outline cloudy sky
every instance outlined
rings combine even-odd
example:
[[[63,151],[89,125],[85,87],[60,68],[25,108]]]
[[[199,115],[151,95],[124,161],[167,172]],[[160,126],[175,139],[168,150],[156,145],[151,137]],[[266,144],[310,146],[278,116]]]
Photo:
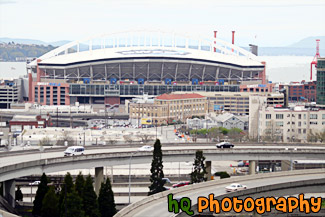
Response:
[[[25,38],[42,40],[48,42],[62,40],[76,40],[98,34],[137,29],[159,30],[191,34],[199,34],[204,37],[212,36],[212,30],[218,30],[218,37],[230,41],[232,29],[236,31],[236,42],[240,45],[246,45],[253,42],[261,46],[286,46],[309,36],[325,36],[325,0],[195,0],[100,0],[0,0],[0,37]]]

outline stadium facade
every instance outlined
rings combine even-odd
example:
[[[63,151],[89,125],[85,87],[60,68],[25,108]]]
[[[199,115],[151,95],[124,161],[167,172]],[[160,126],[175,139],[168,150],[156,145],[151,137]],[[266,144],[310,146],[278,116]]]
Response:
[[[100,36],[81,41],[75,41],[57,48],[42,56],[28,65],[29,77],[29,98],[31,102],[47,105],[68,105],[77,102],[82,103],[111,105],[123,103],[125,99],[145,94],[156,96],[162,94],[177,91],[240,92],[240,84],[246,81],[257,81],[266,86],[265,71],[265,65],[259,61],[255,55],[239,47],[216,38],[206,39],[191,39],[180,36],[154,32],[155,33],[123,33]]]

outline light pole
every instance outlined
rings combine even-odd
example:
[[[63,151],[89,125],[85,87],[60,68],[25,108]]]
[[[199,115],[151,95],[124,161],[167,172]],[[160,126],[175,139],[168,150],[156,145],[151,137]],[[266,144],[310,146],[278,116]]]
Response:
[[[131,162],[133,155],[137,153],[138,151],[134,152],[133,152],[130,157],[129,162],[129,195],[128,193],[129,198],[128,202],[130,205],[131,201],[130,199],[131,195],[131,190],[130,192],[131,186]]]
[[[158,120],[155,120],[156,128],[156,141],[157,139],[157,124]]]

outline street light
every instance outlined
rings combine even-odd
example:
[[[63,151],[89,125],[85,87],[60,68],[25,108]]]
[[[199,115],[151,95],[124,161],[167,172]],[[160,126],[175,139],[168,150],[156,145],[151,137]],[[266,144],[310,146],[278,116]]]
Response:
[[[129,162],[129,192],[128,197],[129,195],[129,201],[128,199],[130,205],[131,202],[130,198],[131,196],[131,190],[130,192],[131,186],[131,162],[133,155],[137,153],[138,151],[134,152],[133,152],[130,157]]]
[[[131,202],[130,198],[131,196],[131,190],[130,192],[131,186],[131,161],[134,154],[135,156],[136,152],[137,154],[139,150],[136,150],[138,151],[132,153],[129,160],[129,205]],[[151,152],[151,150],[140,150],[142,151]]]
[[[156,141],[157,139],[157,124],[158,120],[155,120],[156,128]]]

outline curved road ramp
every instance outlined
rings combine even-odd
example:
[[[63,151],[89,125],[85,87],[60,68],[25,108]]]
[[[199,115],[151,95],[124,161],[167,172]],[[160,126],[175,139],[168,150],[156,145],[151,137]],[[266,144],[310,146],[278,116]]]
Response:
[[[299,207],[293,210],[293,213],[285,213],[275,214],[276,211],[273,205],[270,212],[266,212],[262,215],[259,215],[256,211],[237,213],[221,213],[210,212],[209,208],[210,204],[199,214],[198,207],[203,208],[207,205],[201,201],[198,201],[198,197],[204,197],[208,199],[206,202],[210,203],[208,195],[213,194],[212,199],[219,200],[221,205],[221,200],[227,197],[237,197],[244,200],[246,198],[251,197],[254,201],[259,198],[275,197],[275,199],[284,196],[297,195],[307,193],[325,193],[325,169],[314,169],[312,170],[301,170],[261,174],[217,180],[187,186],[163,192],[153,195],[129,205],[116,214],[114,217],[171,217],[200,216],[225,216],[242,216],[284,216],[305,216],[325,216],[324,210],[321,210],[317,213],[304,214],[304,212],[297,212]],[[173,198],[182,198],[186,197],[190,199],[190,206],[187,210],[194,211],[189,215],[180,209],[180,213],[169,212],[168,207],[168,195],[173,193]],[[226,194],[225,187],[232,183],[241,183],[248,186],[246,190]],[[202,203],[199,206],[198,202]],[[305,211],[307,210],[305,205]]]

